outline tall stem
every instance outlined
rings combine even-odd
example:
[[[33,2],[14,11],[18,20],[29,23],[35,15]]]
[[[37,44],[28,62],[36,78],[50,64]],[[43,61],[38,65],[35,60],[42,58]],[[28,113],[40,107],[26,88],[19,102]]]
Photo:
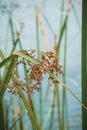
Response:
[[[83,1],[82,5],[83,3],[82,8],[82,99],[83,105],[84,103],[87,107],[87,0],[83,0]],[[87,128],[87,109],[86,111],[83,107],[82,109],[82,126],[83,130],[86,130]]]
[[[38,20],[38,16],[37,18],[38,14],[38,10],[36,10],[36,36],[37,40],[36,38],[37,42],[37,51],[38,61],[39,59],[39,54],[40,46],[39,35],[39,31]],[[43,120],[42,111],[42,89],[40,89],[39,97],[40,109],[40,124],[42,127],[42,118]]]

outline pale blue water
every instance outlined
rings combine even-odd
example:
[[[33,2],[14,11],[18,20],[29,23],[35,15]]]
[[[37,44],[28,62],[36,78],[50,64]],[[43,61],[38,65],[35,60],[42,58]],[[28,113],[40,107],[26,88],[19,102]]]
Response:
[[[56,33],[57,35],[57,39],[59,38],[60,18],[60,13],[61,15],[60,9],[61,3],[60,5],[60,0],[56,1],[58,0],[51,1],[49,0],[44,3],[43,3],[42,1],[38,0],[38,2],[34,0],[33,1],[29,0],[23,1],[25,0],[19,0],[20,3],[20,7],[13,11],[13,17],[15,26],[19,29],[20,25],[19,26],[19,22],[23,22],[24,23],[24,27],[23,31],[21,35],[21,39],[23,47],[23,49],[35,49],[37,48],[36,41],[36,25],[35,18],[36,20],[35,13],[35,7],[36,5],[39,6],[41,14],[45,14],[49,21],[52,27],[53,32],[50,31],[46,23],[41,15],[43,25],[47,38],[50,50],[53,50],[54,46],[54,40],[53,33]],[[66,76],[66,83],[79,98],[81,99],[81,6],[80,6],[77,1],[76,3],[74,3],[78,18],[80,23],[80,28],[78,25],[77,21],[73,12],[73,10],[72,9],[69,15],[68,24],[67,29],[68,27],[67,36],[67,60],[66,67],[67,65],[66,71],[67,69]],[[81,105],[73,98],[71,94],[67,92],[68,100],[69,120],[70,126],[70,130],[80,130],[82,129],[81,122],[82,124],[81,117]],[[6,52],[8,56],[10,52],[10,50],[12,47],[10,33],[10,29],[7,29],[8,23],[7,25],[8,18],[8,14],[6,13],[2,13],[0,10],[0,49],[4,49],[2,50],[5,51],[5,47],[7,43]],[[52,94],[52,90],[51,89],[48,97],[49,97],[48,107],[44,108],[43,106],[44,116],[44,120],[51,104],[50,95],[51,92]],[[60,62],[63,66],[63,58],[64,54],[63,53],[64,49],[63,48],[64,42],[64,38],[63,37],[62,44],[60,54]],[[40,34],[40,49],[44,51],[46,51],[46,47],[45,47],[43,39],[41,33]],[[54,129],[57,130],[57,122],[56,124],[57,116],[57,111],[55,107],[54,126],[53,130]],[[42,84],[42,88],[44,92],[42,96],[43,96],[43,104],[44,102],[44,96],[46,88],[46,83],[43,82]],[[39,94],[37,92],[34,96],[38,98]],[[64,11],[63,13],[63,17],[65,17],[66,13]],[[36,102],[36,106],[38,107],[38,102]],[[39,113],[39,109],[37,109],[38,114]],[[61,92],[61,87],[63,86],[60,86],[60,90]],[[10,0],[9,0],[8,5],[10,2]],[[5,2],[7,1],[3,1],[3,3]],[[44,4],[46,5],[43,7]],[[9,37],[8,39],[6,38]],[[48,129],[47,127],[46,130]]]

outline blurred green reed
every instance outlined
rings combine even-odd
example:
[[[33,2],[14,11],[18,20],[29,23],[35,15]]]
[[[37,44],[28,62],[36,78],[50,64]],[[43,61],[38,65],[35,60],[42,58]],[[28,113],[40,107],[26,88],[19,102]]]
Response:
[[[65,34],[64,53],[64,62],[63,66],[64,70],[64,74],[63,81],[62,81],[56,76],[51,73],[48,74],[53,77],[58,81],[59,81],[62,86],[63,86],[62,93],[62,112],[60,109],[60,96],[59,85],[55,84],[56,87],[54,87],[53,94],[52,103],[50,108],[45,118],[45,121],[43,118],[44,113],[43,111],[43,107],[47,107],[48,99],[48,94],[50,91],[50,87],[49,89],[50,83],[48,80],[45,98],[45,102],[43,106],[42,95],[43,94],[42,90],[40,90],[39,95],[39,104],[38,108],[40,112],[40,115],[37,115],[35,101],[34,96],[30,94],[25,95],[21,89],[17,85],[17,89],[19,93],[21,96],[22,97],[18,99],[19,101],[18,103],[20,112],[18,117],[14,117],[15,113],[14,109],[12,109],[13,123],[11,127],[10,125],[10,129],[8,123],[9,116],[8,109],[8,104],[6,103],[5,105],[4,97],[6,90],[6,89],[4,86],[4,84],[9,83],[11,79],[13,82],[17,80],[13,74],[11,74],[11,69],[14,68],[15,68],[15,64],[17,60],[17,59],[16,55],[31,62],[35,64],[38,63],[39,63],[39,54],[40,46],[39,35],[39,31],[40,25],[39,27],[37,16],[36,19],[36,36],[37,46],[36,51],[37,49],[38,60],[36,60],[26,55],[21,52],[23,48],[22,46],[22,42],[20,38],[21,33],[15,36],[13,32],[14,32],[14,26],[12,17],[12,13],[10,13],[9,18],[9,25],[13,48],[12,49],[9,57],[5,57],[1,49],[0,52],[0,56],[2,60],[0,64],[0,67],[3,74],[4,75],[0,76],[0,125],[0,130],[10,130],[14,129],[15,130],[20,129],[21,130],[25,130],[25,125],[23,116],[25,115],[24,107],[26,108],[27,114],[29,118],[29,121],[27,122],[31,121],[32,127],[32,129],[36,130],[45,130],[47,125],[49,125],[49,130],[52,130],[54,125],[53,123],[54,119],[54,115],[55,111],[54,109],[57,103],[57,116],[58,114],[57,125],[58,129],[62,130],[67,129],[65,130],[69,130],[68,108],[67,103],[68,101],[66,93],[66,90],[68,90],[75,99],[83,106],[83,129],[85,130],[84,128],[87,128],[85,116],[84,115],[87,114],[87,103],[84,96],[86,92],[84,87],[82,88],[83,90],[82,97],[83,95],[83,101],[81,102],[78,98],[71,90],[68,86],[64,85],[66,84],[66,64],[67,42],[67,36],[68,28],[67,30],[68,22],[68,17],[70,16],[66,15],[64,18],[61,14],[60,22],[59,35],[59,37],[58,42],[56,46],[55,53],[55,57],[59,56],[61,49],[60,47],[62,43],[62,39],[64,36]],[[86,78],[86,67],[84,63],[86,63],[87,59],[86,58],[86,53],[84,51],[84,45],[83,48],[83,53],[82,57],[83,61],[82,60],[83,66],[82,65],[83,74],[83,87],[87,82],[85,78],[84,77],[84,73]],[[49,28],[53,35],[54,35],[54,33],[49,21],[45,14],[41,13],[42,18],[45,20],[46,24]],[[78,23],[79,26],[79,23],[76,11],[73,2],[72,4],[73,10]],[[14,107],[14,97],[11,96],[10,101],[10,105]],[[86,13],[84,8],[83,12],[85,12],[85,14],[83,18],[83,28],[85,27],[86,20],[85,22],[84,18],[86,17]],[[86,40],[86,30],[83,29],[83,43],[84,43],[84,39]],[[24,73],[27,78],[27,70],[26,66],[23,65]],[[62,0],[62,4],[61,11],[62,13],[64,10],[64,0]],[[20,51],[13,51],[17,48],[15,47],[19,45]],[[19,122],[19,129],[18,127],[17,122]],[[16,68],[18,72],[19,72],[19,68]],[[26,81],[26,82],[29,86],[29,82]],[[23,104],[20,102],[23,101]],[[36,12],[37,14],[37,9]],[[84,58],[85,56],[85,60]]]
[[[5,110],[4,109],[5,113],[5,118],[6,122],[5,120],[6,125],[5,123],[6,127],[5,129],[9,130],[7,129],[9,129],[9,119],[8,121],[9,117],[9,111],[7,101],[4,102]]]
[[[36,39],[37,49],[37,53],[38,59],[39,61],[39,56],[40,46],[39,33],[39,28],[37,16],[38,12],[38,10],[36,10]],[[40,123],[40,125],[42,128],[43,118],[42,106],[43,108],[42,103],[42,89],[40,89],[39,96],[39,102],[40,106],[39,104],[40,117],[39,121]],[[41,88],[41,85],[40,86]]]
[[[87,107],[87,28],[86,30],[87,26],[87,12],[86,8],[87,2],[86,0],[83,0],[82,5],[83,3],[82,10],[82,101]],[[86,110],[82,108],[82,129],[85,130],[87,129],[87,111]]]
[[[15,115],[16,117],[16,113],[14,105],[13,97],[10,98],[10,103],[12,111],[13,122],[17,121],[16,120]],[[17,126],[15,124],[14,126],[14,130],[17,130]]]

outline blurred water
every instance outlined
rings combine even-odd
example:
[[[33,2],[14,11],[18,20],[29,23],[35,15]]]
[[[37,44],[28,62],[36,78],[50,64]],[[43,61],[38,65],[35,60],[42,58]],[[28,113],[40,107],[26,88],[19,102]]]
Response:
[[[54,46],[54,39],[53,34],[56,33],[57,35],[57,39],[59,38],[60,18],[60,13],[61,15],[60,9],[61,5],[59,0],[50,1],[50,0],[43,2],[39,0],[38,2],[34,0],[33,1],[29,0],[23,1],[25,0],[19,0],[20,6],[20,8],[16,8],[13,12],[13,14],[14,24],[19,27],[20,27],[19,23],[22,22],[24,23],[24,27],[23,31],[21,35],[22,45],[23,45],[23,49],[35,49],[37,48],[36,39],[36,18],[35,13],[36,15],[35,6],[38,6],[40,9],[40,13],[43,14],[41,13],[45,14],[49,21],[52,27],[53,32],[50,31],[41,14],[42,21],[47,38],[49,44],[50,50],[52,50],[53,52]],[[67,64],[66,71],[67,69],[66,78],[66,83],[79,98],[81,99],[81,26],[79,29],[79,27],[74,14],[72,9],[69,15],[68,24],[67,29],[68,27],[67,38]],[[82,129],[81,122],[82,124],[81,117],[81,107],[79,103],[72,97],[70,93],[67,92],[68,100],[69,120],[70,126],[70,130],[80,130]],[[7,55],[9,55],[9,52],[12,47],[10,33],[10,29],[8,29],[8,14],[6,13],[2,13],[0,10],[0,49],[6,50]],[[78,3],[74,3],[76,8],[77,13],[80,23],[80,27],[81,25],[81,6],[78,5]],[[60,54],[60,62],[63,66],[64,48],[63,46],[64,44],[64,39],[63,37],[62,44]],[[46,47],[45,47],[43,39],[40,32],[40,50],[46,51]],[[49,98],[48,107],[44,108],[43,107],[44,115],[44,120],[46,115],[49,109],[50,105],[50,95]],[[57,119],[57,115],[55,114],[54,121],[54,129],[56,130],[57,126],[57,124],[55,123]],[[46,86],[43,81],[42,86],[42,88],[45,94],[45,92]],[[63,15],[65,18],[66,13],[64,11]],[[38,102],[36,102],[36,106],[38,106]],[[36,97],[38,96],[38,92],[35,96]],[[55,113],[57,112],[56,107],[55,109]],[[43,96],[43,102],[44,100],[44,93]],[[10,2],[10,0],[9,0],[8,5]],[[37,112],[39,110],[38,108]],[[60,90],[61,92],[61,87]],[[7,43],[7,47],[6,45]]]

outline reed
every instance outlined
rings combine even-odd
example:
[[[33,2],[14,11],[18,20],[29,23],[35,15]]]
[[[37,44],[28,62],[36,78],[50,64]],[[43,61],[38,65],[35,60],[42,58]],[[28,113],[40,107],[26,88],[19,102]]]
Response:
[[[55,102],[56,94],[56,92],[54,88],[53,95],[53,96],[51,108],[51,113],[50,124],[49,129],[52,130],[53,128],[54,115]]]
[[[13,97],[11,97],[10,100],[10,105],[12,109],[11,108],[12,112],[12,116],[13,124],[16,120],[16,111],[15,110]],[[15,123],[14,128],[14,130],[17,130],[17,125]]]
[[[11,34],[13,46],[14,49],[15,36],[14,35],[14,28],[12,18],[12,13],[10,11],[9,18],[9,23],[10,27],[9,25],[11,32]]]
[[[40,46],[39,33],[39,29],[38,16],[37,18],[38,14],[38,8],[36,11],[36,34],[37,48],[37,56],[39,61],[40,55],[39,57]],[[40,126],[42,127],[43,118],[42,107],[42,90],[41,88],[39,95],[39,100],[40,108],[39,106],[40,110]],[[38,86],[41,87],[41,86],[42,85]]]
[[[86,9],[87,1],[85,0],[83,0],[83,1],[82,5],[83,3],[82,10],[82,101],[87,107],[87,31],[86,27],[87,23],[87,13]],[[83,130],[87,129],[87,120],[86,122],[87,116],[87,110],[86,110],[82,108],[82,128]]]
[[[0,121],[0,125],[1,123],[0,128],[1,130],[4,129],[5,129],[5,125],[4,112],[4,106],[3,102],[4,104],[3,100],[4,99],[0,100],[0,118],[1,116]]]
[[[67,101],[68,103],[67,99],[66,90],[67,89],[63,88],[62,93],[62,129],[64,129],[66,127],[67,130],[69,129],[68,114],[68,106],[67,103],[68,105]],[[66,25],[65,33],[65,37],[64,50],[64,72],[63,70],[64,74],[63,81],[66,85],[66,65],[67,51],[67,27]],[[65,115],[66,115],[66,116],[65,117]],[[65,119],[66,119],[66,120],[65,121]],[[66,125],[65,126],[65,124],[66,124]]]
[[[9,128],[9,119],[8,121],[9,117],[9,111],[7,101],[5,101],[5,106],[4,104],[5,108],[5,118],[6,122],[5,120],[6,125],[6,129],[8,130]]]
[[[22,130],[24,130],[24,122],[22,117],[24,116],[24,108],[21,100],[20,99],[19,97],[19,126],[21,127],[18,127]]]

